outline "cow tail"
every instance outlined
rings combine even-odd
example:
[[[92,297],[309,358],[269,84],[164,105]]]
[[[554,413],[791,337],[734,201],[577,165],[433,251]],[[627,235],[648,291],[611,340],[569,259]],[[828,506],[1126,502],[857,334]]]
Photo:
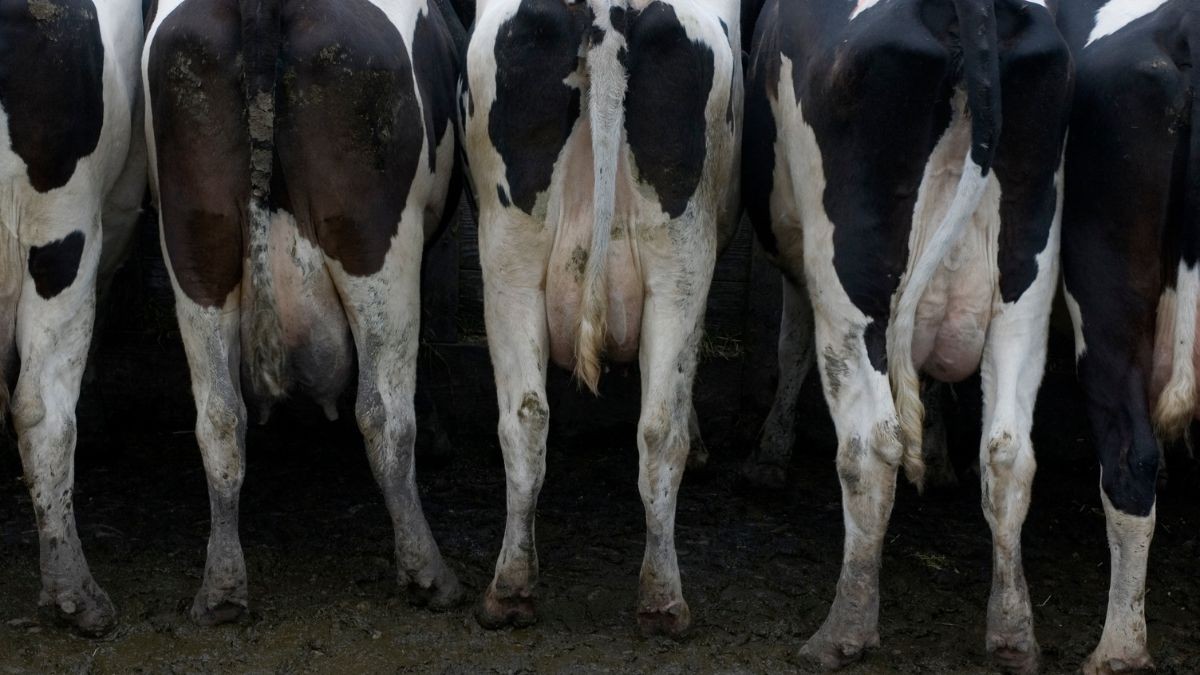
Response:
[[[1197,399],[1194,351],[1196,345],[1197,311],[1200,298],[1200,166],[1200,69],[1193,67],[1190,76],[1192,80],[1191,130],[1189,158],[1185,176],[1185,189],[1183,224],[1180,236],[1180,253],[1173,307],[1168,303],[1163,309],[1173,314],[1172,364],[1170,376],[1155,405],[1153,420],[1157,431],[1164,440],[1173,440],[1185,436],[1195,414]],[[1192,63],[1200,59],[1200,13],[1192,12],[1189,38]]]
[[[244,82],[251,149],[250,162],[251,192],[248,233],[250,265],[250,282],[246,293],[251,323],[249,333],[249,368],[256,393],[269,398],[282,398],[287,390],[286,352],[280,318],[274,294],[269,262],[270,215],[269,200],[274,154],[275,96],[277,63],[282,43],[281,0],[240,0],[244,64]]]
[[[904,445],[902,458],[907,478],[919,488],[923,488],[924,470],[922,443],[924,409],[920,397],[920,383],[912,355],[917,306],[936,271],[969,224],[983,197],[994,158],[1001,127],[1001,107],[998,42],[994,0],[954,0],[959,21],[968,107],[972,125],[972,141],[951,206],[924,249],[913,264],[893,313],[893,323],[888,335],[888,368]]]
[[[593,392],[597,392],[601,358],[606,339],[608,251],[615,217],[617,172],[624,121],[624,102],[627,85],[627,74],[622,60],[626,45],[624,36],[625,0],[588,0],[595,20],[588,37],[587,66],[589,83],[588,112],[591,124],[594,178],[594,204],[592,238],[585,268],[575,354],[575,376]]]

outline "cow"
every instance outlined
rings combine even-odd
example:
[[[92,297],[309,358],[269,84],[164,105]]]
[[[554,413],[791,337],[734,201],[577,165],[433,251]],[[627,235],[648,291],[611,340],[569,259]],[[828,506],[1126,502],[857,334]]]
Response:
[[[994,564],[985,646],[1005,669],[1025,673],[1037,668],[1038,650],[1021,559],[1020,532],[1027,511],[1035,461],[1030,437],[1032,411],[1044,368],[1050,309],[1058,272],[1062,151],[1073,75],[1069,51],[1055,24],[1054,5],[1038,0],[768,0],[759,19],[747,79],[746,128],[742,182],[745,201],[760,240],[790,281],[789,294],[808,293],[815,325],[817,365],[838,436],[837,468],[842,490],[846,540],[837,593],[826,620],[800,651],[803,656],[829,668],[844,666],[877,645],[881,553],[900,466],[918,487],[923,479],[920,373],[953,383],[981,369],[984,407],[980,459],[984,516],[993,530]]]
[[[1065,294],[1075,328],[1075,353],[1093,439],[1101,468],[1100,489],[1112,558],[1108,610],[1100,641],[1083,666],[1084,673],[1112,673],[1152,668],[1144,612],[1147,560],[1155,523],[1156,488],[1161,441],[1180,438],[1199,411],[1196,390],[1197,306],[1200,301],[1200,101],[1200,9],[1190,0],[1078,0],[1062,4],[1059,25],[1076,59],[1078,76],[1067,147],[1062,252]]]
[[[37,521],[42,588],[39,604],[58,619],[86,636],[104,635],[116,624],[113,604],[91,574],[79,541],[73,508],[76,408],[96,316],[96,286],[112,276],[123,243],[127,243],[139,216],[145,185],[145,154],[141,136],[137,55],[142,33],[141,0],[0,0],[0,200],[5,205],[0,211],[0,428],[9,411]]]
[[[191,608],[191,618],[202,626],[236,620],[248,604],[246,570],[238,532],[238,495],[243,482],[247,416],[243,383],[264,414],[290,392],[307,395],[336,418],[336,400],[357,371],[355,416],[393,524],[400,584],[408,585],[410,601],[446,608],[461,595],[459,581],[443,560],[423,514],[414,478],[414,395],[419,316],[419,270],[424,245],[450,218],[461,181],[454,104],[465,33],[443,0],[157,0],[142,59],[152,190],[159,206],[163,250],[172,281],[197,411],[196,434],[207,475],[212,521],[203,581]]]
[[[536,500],[544,477],[549,410],[545,384],[548,361],[572,370],[583,385],[595,392],[605,360],[640,363],[642,398],[638,427],[639,485],[648,532],[636,613],[643,633],[677,636],[686,632],[692,619],[682,591],[674,543],[675,504],[695,425],[691,400],[706,299],[719,249],[731,238],[739,211],[738,178],[743,95],[739,3],[734,1],[634,0],[478,0],[460,104],[470,176],[479,207],[479,243],[484,282],[485,318],[499,404],[498,434],[505,461],[508,517],[495,575],[475,613],[480,625],[491,628],[535,622],[534,592],[539,570],[534,534]]]

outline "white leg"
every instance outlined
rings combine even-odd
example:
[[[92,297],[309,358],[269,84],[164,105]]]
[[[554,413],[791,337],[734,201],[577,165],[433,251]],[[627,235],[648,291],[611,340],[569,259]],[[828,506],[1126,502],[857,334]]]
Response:
[[[832,327],[845,325],[843,321],[817,319],[818,362],[823,376],[822,380],[838,434],[837,467],[843,495],[843,515],[846,532],[842,568],[837,587],[837,594],[825,622],[803,647],[800,654],[827,668],[841,667],[859,658],[864,650],[878,646],[879,574],[884,537],[891,512],[902,450],[899,434],[899,425],[887,376],[871,367],[860,327],[842,335]]]
[[[1101,495],[1107,522],[1107,533],[1111,555],[1111,575],[1106,620],[1099,644],[1081,668],[1086,675],[1107,675],[1112,673],[1133,672],[1153,669],[1153,662],[1147,648],[1147,628],[1144,614],[1146,573],[1149,551],[1156,520],[1156,509],[1152,507],[1147,517],[1124,513],[1116,509],[1102,488]]]
[[[176,287],[176,307],[181,333],[191,372],[193,395],[196,407],[196,436],[205,468],[210,502],[211,526],[203,581],[190,610],[193,620],[202,625],[212,625],[237,620],[248,605],[247,575],[238,529],[240,492],[245,472],[246,411],[240,385],[240,326],[239,289],[235,288],[221,307],[201,307]]]
[[[409,587],[410,600],[437,609],[449,608],[462,596],[458,579],[444,562],[424,515],[415,479],[415,447],[417,424],[414,409],[420,310],[419,275],[422,246],[420,224],[401,223],[401,234],[394,241],[383,270],[372,277],[353,277],[340,271],[337,263],[332,263],[334,282],[338,288],[357,347],[359,371],[356,414],[376,480],[381,487],[393,524],[400,583]]]
[[[535,538],[535,519],[537,499],[544,479],[549,412],[545,389],[548,341],[544,292],[540,288],[540,271],[534,267],[545,262],[534,254],[529,261],[528,278],[496,270],[485,275],[485,318],[496,381],[499,413],[498,432],[504,458],[507,489],[507,518],[502,548],[496,565],[494,578],[476,611],[476,618],[483,627],[496,628],[506,625],[525,626],[536,621],[533,595],[538,579],[538,561]]]
[[[639,468],[639,489],[645,511],[647,534],[640,579],[638,619],[643,634],[683,635],[689,627],[691,620],[689,608],[683,597],[674,539],[674,527],[678,492],[691,444],[692,393],[708,280],[698,268],[682,272],[661,259],[642,266],[648,276],[640,351],[642,403],[638,428]],[[684,274],[700,277],[691,296],[679,298],[670,281]]]
[[[984,411],[980,455],[983,512],[992,530],[994,548],[992,588],[988,608],[987,649],[1006,670],[1029,673],[1037,669],[1039,649],[1034,634],[1032,613],[1021,558],[1021,531],[1028,509],[1036,463],[1030,435],[1036,398],[1044,370],[1050,308],[1057,271],[1057,246],[1051,245],[1039,258],[1040,272],[1033,285],[1015,303],[1001,307],[992,322],[981,368]]]
[[[12,415],[27,484],[29,488],[38,525],[42,590],[40,604],[86,635],[100,635],[113,628],[116,613],[108,596],[93,580],[77,534],[72,497],[74,486],[74,453],[77,439],[75,411],[92,333],[95,310],[95,286],[100,247],[98,228],[92,227],[87,230],[77,270],[70,285],[50,297],[42,297],[27,268],[16,316],[16,340],[22,363],[12,403]]]
[[[760,444],[754,449],[741,468],[741,477],[751,485],[775,489],[781,489],[786,481],[786,474],[796,437],[796,414],[799,396],[803,385],[814,362],[814,333],[812,308],[805,289],[784,278],[783,283],[783,300],[778,352],[778,382],[775,398],[762,432]]]

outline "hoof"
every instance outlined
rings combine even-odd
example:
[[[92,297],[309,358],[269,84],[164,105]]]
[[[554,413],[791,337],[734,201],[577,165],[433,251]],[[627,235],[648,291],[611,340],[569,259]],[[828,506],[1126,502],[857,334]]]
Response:
[[[408,597],[410,604],[438,611],[448,610],[459,604],[463,596],[462,588],[456,576],[446,568],[443,573],[433,582],[429,585],[424,587],[415,582],[409,582],[408,587]]]
[[[1144,650],[1140,654],[1132,655],[1105,655],[1094,652],[1084,663],[1081,669],[1084,675],[1119,675],[1138,673],[1148,673],[1155,670],[1155,666],[1149,652]]]
[[[54,621],[61,625],[68,626],[80,635],[91,638],[103,637],[112,631],[116,624],[116,611],[108,595],[93,582],[89,582],[82,590],[59,593],[56,598],[51,601],[48,596],[43,596],[42,609],[48,613],[52,613]]]
[[[823,628],[801,648],[799,655],[801,659],[823,670],[834,670],[842,668],[859,660],[867,650],[879,647],[879,638],[877,632],[865,638],[850,637],[836,638],[829,636]]]
[[[774,464],[754,461],[750,458],[741,467],[739,474],[740,481],[745,488],[762,489],[778,491],[786,487],[786,471],[784,467]]]
[[[537,622],[534,598],[528,594],[505,598],[497,597],[493,587],[489,587],[475,610],[475,617],[480,626],[489,630],[494,630],[509,626],[520,628],[531,626]]]
[[[1005,672],[1020,675],[1027,675],[1038,672],[1040,650],[1035,640],[1030,637],[1018,637],[1010,638],[998,636],[991,636],[987,642],[987,650],[998,668]]]
[[[685,601],[681,600],[662,609],[656,610],[645,608],[639,610],[637,619],[641,634],[646,637],[663,636],[675,639],[680,639],[686,636],[691,626],[691,619],[689,607]]]
[[[247,612],[247,606],[229,601],[222,602],[211,608],[205,607],[198,599],[193,604],[189,615],[195,624],[204,627],[210,627],[239,621]]]

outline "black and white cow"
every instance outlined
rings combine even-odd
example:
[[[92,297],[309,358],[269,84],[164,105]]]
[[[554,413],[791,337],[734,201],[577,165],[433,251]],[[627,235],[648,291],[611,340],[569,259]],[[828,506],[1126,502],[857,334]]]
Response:
[[[11,415],[38,524],[42,583],[41,603],[84,634],[103,634],[115,624],[114,605],[92,577],[80,545],[72,505],[77,400],[93,330],[98,279],[109,276],[137,220],[145,187],[145,153],[141,135],[137,58],[142,32],[141,0],[0,0],[0,405],[0,427],[11,397]]]
[[[419,272],[424,243],[447,219],[457,195],[454,101],[464,36],[455,16],[438,0],[158,0],[143,57],[152,184],[160,207],[163,246],[177,300],[177,313],[190,366],[197,413],[196,433],[208,478],[212,523],[204,579],[191,610],[194,620],[206,624],[235,619],[247,606],[246,570],[238,534],[238,497],[244,474],[246,411],[242,390],[242,372],[265,409],[290,392],[305,393],[336,416],[335,401],[357,370],[356,417],[393,522],[400,577],[421,600],[444,607],[461,595],[457,579],[444,562],[424,517],[414,480],[413,449],[416,427],[413,408],[419,315]]]
[[[1084,665],[1087,674],[1151,668],[1144,609],[1147,557],[1154,528],[1159,438],[1181,437],[1196,415],[1197,306],[1200,301],[1200,60],[1200,8],[1194,0],[1075,0],[1062,5],[1059,24],[1076,58],[1078,77],[1066,154],[1066,190],[1063,223],[1064,284],[1076,331],[1076,355],[1101,468],[1101,497],[1107,519],[1112,561],[1107,617],[1100,643]]]
[[[1050,8],[1040,0],[769,0],[759,18],[747,86],[744,195],[760,237],[792,283],[790,294],[808,293],[813,308],[818,366],[839,439],[837,459],[846,528],[843,568],[829,616],[801,653],[828,667],[841,666],[878,644],[879,574],[882,546],[901,463],[912,481],[922,482],[922,412],[918,373],[953,382],[982,369],[984,413],[980,458],[984,514],[992,529],[995,550],[992,592],[988,610],[987,648],[1010,670],[1036,669],[1037,652],[1019,542],[1035,466],[1030,436],[1033,406],[1043,373],[1050,308],[1058,270],[1060,168],[1071,81],[1071,60]]]
[[[647,533],[637,617],[644,632],[677,635],[689,628],[690,614],[683,597],[674,544],[675,505],[694,426],[692,390],[706,299],[718,251],[736,226],[742,103],[739,3],[734,0],[478,0],[461,107],[470,172],[480,208],[480,251],[485,291],[485,317],[499,401],[499,437],[506,463],[508,519],[494,578],[476,614],[482,626],[523,625],[535,620],[533,594],[539,573],[534,538],[535,505],[544,475],[549,410],[544,386],[548,361],[573,369],[582,383],[595,390],[604,354],[613,361],[641,361],[642,399],[637,441],[640,454],[639,488],[646,511]]]

